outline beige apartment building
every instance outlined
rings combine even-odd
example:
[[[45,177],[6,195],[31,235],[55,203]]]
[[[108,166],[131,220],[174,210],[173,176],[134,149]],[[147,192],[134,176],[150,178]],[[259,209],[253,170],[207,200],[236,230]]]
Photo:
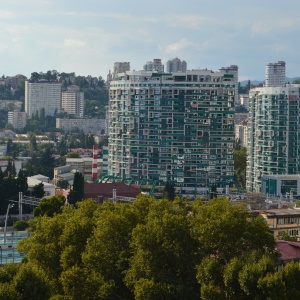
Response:
[[[262,211],[261,214],[264,219],[265,219],[275,238],[278,238],[285,233],[293,237],[298,237],[300,232],[300,209],[272,209],[270,210]]]
[[[62,109],[69,115],[73,116],[77,118],[83,118],[84,112],[84,93],[80,92],[80,88],[79,87],[75,85],[70,85],[72,86],[68,86],[67,91],[62,92]]]

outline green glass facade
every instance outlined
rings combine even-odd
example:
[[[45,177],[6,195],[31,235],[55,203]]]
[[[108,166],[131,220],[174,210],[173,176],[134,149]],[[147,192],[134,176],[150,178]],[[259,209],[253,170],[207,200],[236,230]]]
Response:
[[[300,104],[299,99],[299,87],[295,85],[291,85],[286,87],[276,87],[256,88],[250,91],[249,98],[248,138],[247,179],[247,190],[261,192],[261,179],[263,175],[299,174],[299,148],[300,144],[299,115]]]
[[[130,71],[119,74],[110,86],[109,131],[108,162],[108,174],[122,179],[129,178],[137,182],[155,182],[160,186],[164,186],[167,181],[182,189],[188,190],[205,188],[215,183],[219,188],[233,183],[234,173],[233,146],[234,142],[234,102],[236,86],[232,75],[212,72],[207,70],[194,70],[183,73],[156,73],[144,71]]]

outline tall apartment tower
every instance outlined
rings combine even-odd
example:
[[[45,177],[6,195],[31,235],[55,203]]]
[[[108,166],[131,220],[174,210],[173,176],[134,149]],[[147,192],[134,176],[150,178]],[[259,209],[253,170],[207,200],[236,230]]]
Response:
[[[170,73],[177,72],[186,72],[187,70],[187,65],[186,61],[182,61],[178,58],[175,58],[171,60],[167,60],[166,71]]]
[[[249,97],[248,139],[247,156],[247,179],[246,186],[248,191],[261,191],[261,179],[263,175],[295,174],[299,174],[300,170],[300,140],[299,129],[300,123],[299,119],[300,107],[300,102],[299,95],[300,85],[289,85],[285,87],[273,87],[255,88],[250,90]]]
[[[164,72],[164,65],[162,63],[161,59],[155,59],[152,61],[148,61],[143,67],[144,70],[147,71],[151,71]]]
[[[218,70],[220,72],[223,74],[229,74],[233,75],[234,81],[236,85],[235,96],[235,104],[239,103],[238,86],[238,66],[236,65],[232,65],[228,67],[223,67]]]
[[[174,184],[182,193],[202,190],[214,184],[221,187],[232,184],[234,177],[234,162],[233,157],[234,135],[234,101],[236,85],[232,74],[224,74],[207,70],[193,70],[188,72],[163,73],[144,71],[135,71],[127,72],[111,83],[110,88],[109,148],[108,175],[124,179],[129,178],[138,183],[152,181],[163,187],[167,182]]]
[[[83,118],[84,114],[84,93],[80,92],[80,88],[76,85],[71,85],[67,87],[67,91],[62,92],[62,109],[69,115],[71,115],[77,118]]]
[[[114,64],[112,78],[113,78],[119,73],[123,73],[127,71],[130,71],[130,62],[115,62]]]
[[[286,70],[285,65],[286,65],[284,61],[279,61],[275,63],[270,63],[266,65],[265,83],[265,87],[283,87],[285,86],[285,82]]]
[[[25,81],[25,111],[30,119],[34,113],[39,112],[43,107],[45,110],[45,115],[51,115],[53,116],[56,111],[59,112],[61,105],[61,83],[55,82],[51,82],[43,80],[37,82]]]

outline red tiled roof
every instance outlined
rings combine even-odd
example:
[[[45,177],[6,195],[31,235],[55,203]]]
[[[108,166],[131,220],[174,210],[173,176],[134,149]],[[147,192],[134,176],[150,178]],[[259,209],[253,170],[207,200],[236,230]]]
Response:
[[[280,255],[280,259],[281,261],[300,260],[300,242],[294,242],[281,240],[277,240],[276,243],[276,248],[279,252],[281,256]]]
[[[129,186],[124,183],[85,183],[84,186],[84,199],[94,198],[98,198],[98,196],[105,198],[112,198],[113,196],[113,190],[116,189],[116,195],[119,196],[128,197],[132,197],[134,198],[141,192],[137,189],[133,188]]]

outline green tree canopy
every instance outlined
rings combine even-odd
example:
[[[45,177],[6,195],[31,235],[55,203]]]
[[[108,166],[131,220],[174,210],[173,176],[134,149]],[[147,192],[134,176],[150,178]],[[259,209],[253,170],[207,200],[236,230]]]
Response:
[[[81,172],[76,172],[74,175],[74,179],[72,189],[69,194],[68,198],[68,202],[71,204],[75,204],[79,201],[83,200],[84,196],[84,177]]]
[[[299,299],[299,293],[300,263],[287,264],[277,271],[276,267],[278,257],[274,247],[274,239],[265,223],[259,218],[253,218],[242,205],[235,205],[227,199],[219,198],[204,202],[196,200],[193,204],[177,198],[175,201],[159,200],[141,194],[132,204],[105,203],[99,206],[94,200],[80,201],[74,205],[64,206],[61,212],[37,217],[30,221],[30,236],[19,243],[18,250],[26,253],[26,258],[20,267],[11,271],[0,269],[0,294],[2,285],[11,284],[15,288],[7,292],[23,296],[19,282],[33,281],[28,284],[30,298],[38,291],[46,299],[150,299],[191,299]],[[36,281],[36,288],[32,287]]]
[[[65,197],[61,195],[57,195],[59,196],[53,196],[48,198],[44,198],[40,201],[39,206],[34,209],[34,216],[36,217],[45,215],[49,217],[53,217],[54,215],[62,212],[62,209],[65,204]]]

